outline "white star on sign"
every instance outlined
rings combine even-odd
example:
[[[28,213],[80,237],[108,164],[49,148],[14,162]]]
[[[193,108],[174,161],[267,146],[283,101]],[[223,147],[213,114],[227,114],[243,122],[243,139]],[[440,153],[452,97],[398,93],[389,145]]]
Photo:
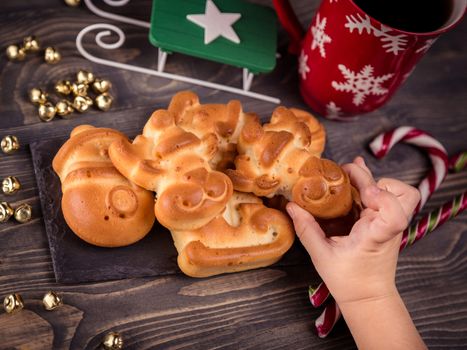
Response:
[[[212,0],[207,0],[204,14],[191,14],[187,15],[187,19],[201,27],[204,28],[204,44],[208,44],[220,36],[221,36],[235,43],[240,44],[240,39],[232,27],[233,24],[241,18],[241,13],[221,13]]]

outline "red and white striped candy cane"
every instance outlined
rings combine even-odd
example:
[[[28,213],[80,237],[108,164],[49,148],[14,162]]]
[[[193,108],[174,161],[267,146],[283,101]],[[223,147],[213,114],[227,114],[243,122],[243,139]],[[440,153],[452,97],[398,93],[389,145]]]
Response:
[[[325,338],[331,331],[341,316],[341,312],[337,304],[332,297],[321,315],[316,319],[315,324],[315,328],[317,335],[321,338]]]
[[[322,282],[315,288],[309,286],[309,291],[308,289],[310,303],[311,303],[313,307],[317,308],[323,304],[327,299],[330,295],[330,291],[329,290],[324,282]]]
[[[454,156],[450,158],[449,163],[449,169],[454,172],[459,172],[467,167],[467,151],[463,151]]]
[[[396,144],[401,141],[415,145],[426,151],[429,156],[433,166],[427,177],[422,180],[418,187],[421,195],[421,199],[414,212],[413,217],[417,214],[425,204],[434,191],[438,188],[445,177],[448,169],[448,157],[445,149],[440,142],[424,131],[408,126],[403,126],[379,135],[371,142],[369,146],[374,155],[378,158],[384,157],[392,148]]]

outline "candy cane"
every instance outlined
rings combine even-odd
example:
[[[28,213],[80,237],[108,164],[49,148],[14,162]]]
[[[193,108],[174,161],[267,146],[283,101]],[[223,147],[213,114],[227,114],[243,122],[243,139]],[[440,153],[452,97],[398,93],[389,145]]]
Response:
[[[324,282],[321,282],[318,286],[317,288],[312,288],[314,287],[309,286],[309,299],[313,307],[317,308],[318,307],[322,305],[327,299],[330,295],[330,294],[329,290]]]
[[[414,212],[413,217],[417,214],[425,204],[434,191],[438,188],[445,177],[448,169],[448,161],[447,152],[440,142],[424,131],[408,126],[403,126],[379,135],[371,142],[369,146],[374,155],[378,158],[384,157],[394,145],[401,141],[415,145],[425,150],[428,154],[432,162],[433,168],[429,173],[427,177],[422,180],[418,187],[421,195],[421,199]]]
[[[403,237],[406,237],[407,242],[401,242],[401,247],[410,245],[416,242],[438,227],[445,223],[449,219],[454,217],[466,209],[467,205],[467,191],[457,196],[451,201],[446,203],[441,207],[436,210],[431,212],[423,217],[404,231]]]
[[[464,151],[450,158],[449,163],[449,169],[454,172],[459,172],[467,167],[467,151]]]
[[[315,324],[315,329],[319,338],[325,338],[331,331],[341,316],[341,312],[337,304],[333,298],[327,305],[322,314],[316,319]]]

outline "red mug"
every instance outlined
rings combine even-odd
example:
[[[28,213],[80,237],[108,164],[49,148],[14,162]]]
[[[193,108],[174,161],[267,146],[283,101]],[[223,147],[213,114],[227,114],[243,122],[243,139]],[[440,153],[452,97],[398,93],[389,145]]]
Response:
[[[398,88],[410,75],[419,59],[423,56],[439,35],[447,31],[460,21],[465,14],[467,0],[442,0],[446,5],[444,21],[434,29],[420,32],[398,29],[382,23],[363,11],[356,3],[364,3],[364,0],[323,0],[313,19],[309,28],[305,35],[288,1],[282,0],[274,0],[274,4],[279,20],[288,33],[291,39],[289,51],[299,55],[298,71],[300,78],[300,91],[305,101],[313,110],[330,119],[349,120],[353,116],[372,111],[386,103]],[[419,8],[419,19],[423,21],[424,9]],[[378,6],[378,2],[373,0],[373,7]],[[435,12],[433,16],[442,15]],[[420,22],[420,26],[428,23]]]

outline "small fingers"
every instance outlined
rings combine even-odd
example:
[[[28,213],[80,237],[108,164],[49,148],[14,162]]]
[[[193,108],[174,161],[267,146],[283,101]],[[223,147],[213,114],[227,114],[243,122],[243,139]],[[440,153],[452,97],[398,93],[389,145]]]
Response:
[[[396,196],[388,191],[382,190],[375,186],[368,187],[364,194],[369,205],[372,209],[376,210],[379,214],[373,222],[378,228],[375,233],[376,235],[380,236],[383,240],[391,238],[405,229],[408,224],[408,218],[400,202]]]
[[[325,234],[312,215],[296,204],[292,202],[287,204],[286,209],[293,221],[297,235],[303,245],[313,259],[321,255],[327,248],[327,239]]]
[[[359,156],[355,158],[353,162],[354,163],[361,167],[364,170],[371,176],[373,177],[373,175],[371,171],[367,166],[365,161],[363,157]]]
[[[420,200],[420,193],[418,189],[403,182],[395,179],[387,178],[381,178],[377,183],[378,187],[395,195],[398,199],[404,211],[407,218],[411,218],[414,211],[416,207]]]
[[[370,186],[374,186],[376,184],[374,179],[371,174],[367,172],[364,168],[354,163],[350,163],[342,166],[343,170],[349,175],[350,181],[357,189],[361,194],[364,190],[364,189]]]

